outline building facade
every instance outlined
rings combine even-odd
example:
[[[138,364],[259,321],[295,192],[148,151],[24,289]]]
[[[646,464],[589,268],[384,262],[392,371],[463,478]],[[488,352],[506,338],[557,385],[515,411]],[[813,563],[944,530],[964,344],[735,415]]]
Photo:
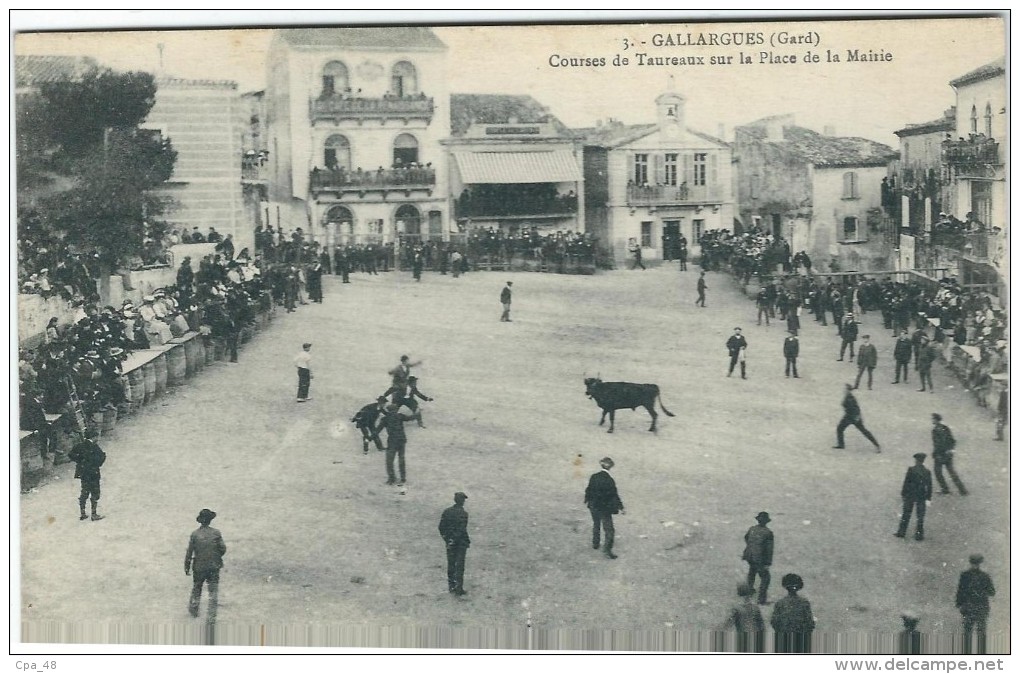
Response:
[[[955,140],[947,140],[943,145],[944,174],[947,179],[946,212],[969,225],[962,253],[961,272],[965,283],[998,284],[1006,277],[1008,262],[1008,232],[1006,168],[1005,159],[1008,155],[1008,123],[1006,101],[1005,59],[999,59],[949,82],[956,94]]]
[[[268,224],[290,233],[300,227],[309,238],[329,246],[344,244],[382,244],[443,231],[450,216],[444,154],[439,142],[448,134],[450,109],[445,77],[447,47],[426,27],[388,27],[384,29],[359,28],[286,29],[278,31],[270,46],[265,97],[268,213]]]
[[[938,119],[918,124],[909,124],[894,133],[899,139],[899,157],[889,163],[887,176],[883,184],[882,207],[900,227],[915,235],[928,231],[943,211],[943,175],[942,150],[943,142],[955,131],[955,108],[950,108]]]
[[[889,162],[898,155],[889,146],[862,138],[836,136],[831,132],[823,134],[796,125],[793,115],[781,115],[762,119],[735,129],[734,155],[736,164],[740,221],[744,227],[756,225],[773,234],[787,239],[793,251],[806,250],[819,270],[867,271],[890,268],[893,240],[884,229],[887,223],[881,210],[883,186],[887,177]]]
[[[513,234],[524,231],[581,233],[585,231],[584,215],[579,206],[583,199],[582,146],[573,133],[530,96],[453,94],[450,137],[443,142],[449,154],[449,185],[454,207],[455,233],[469,235],[473,229],[482,228]]]
[[[158,131],[170,140],[178,156],[172,177],[154,193],[167,199],[168,208],[163,216],[170,228],[190,232],[195,226],[205,235],[212,226],[223,236],[232,233],[236,250],[253,246],[253,225],[245,215],[242,198],[240,157],[242,132],[240,99],[235,82],[168,78],[158,78],[155,102],[142,127]]]
[[[722,140],[686,127],[686,98],[670,89],[655,100],[658,123],[628,126],[612,120],[593,129],[579,130],[585,137],[586,212],[594,231],[617,265],[626,263],[633,245],[640,246],[644,260],[678,260],[680,237],[685,238],[696,255],[699,237],[708,230],[732,228],[735,204],[732,188],[730,146]]]

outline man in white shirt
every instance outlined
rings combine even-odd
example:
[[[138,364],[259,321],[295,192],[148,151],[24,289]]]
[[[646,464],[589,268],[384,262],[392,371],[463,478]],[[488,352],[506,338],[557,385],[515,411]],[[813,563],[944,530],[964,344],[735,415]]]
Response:
[[[309,392],[311,377],[311,371],[310,366],[311,358],[310,351],[312,343],[304,343],[302,350],[294,359],[294,363],[297,368],[298,376],[298,383],[297,402],[302,403],[310,399]]]

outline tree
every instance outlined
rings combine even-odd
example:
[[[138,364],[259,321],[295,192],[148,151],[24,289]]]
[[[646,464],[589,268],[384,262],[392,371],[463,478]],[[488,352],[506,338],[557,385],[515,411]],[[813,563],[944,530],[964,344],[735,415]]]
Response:
[[[140,128],[155,102],[156,85],[151,73],[124,73],[95,69],[76,81],[64,81],[42,84],[38,94],[18,101],[17,132],[19,204],[32,204],[31,210],[20,210],[20,216],[31,218],[85,252],[97,254],[102,267],[112,267],[131,254],[140,252],[145,234],[159,235],[166,203],[149,192],[171,177],[177,156],[170,143],[157,132]],[[46,184],[59,184],[59,188],[33,194]]]

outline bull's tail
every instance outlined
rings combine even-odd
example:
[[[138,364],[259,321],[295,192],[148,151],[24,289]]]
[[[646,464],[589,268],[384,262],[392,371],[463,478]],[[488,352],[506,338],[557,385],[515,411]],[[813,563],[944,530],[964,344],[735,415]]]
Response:
[[[667,409],[664,405],[661,400],[661,391],[657,389],[657,398],[660,406],[662,410],[666,415],[670,417],[674,417],[675,415]]]

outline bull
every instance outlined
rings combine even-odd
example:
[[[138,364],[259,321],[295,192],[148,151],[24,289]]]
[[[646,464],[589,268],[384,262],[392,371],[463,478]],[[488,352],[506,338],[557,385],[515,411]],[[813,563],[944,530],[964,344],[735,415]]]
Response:
[[[650,413],[652,420],[649,432],[656,432],[657,414],[655,410],[656,400],[666,415],[670,417],[676,416],[662,405],[659,386],[652,384],[640,384],[625,382],[604,382],[598,377],[584,379],[587,396],[595,400],[596,404],[602,409],[602,416],[599,425],[603,425],[608,412],[610,423],[610,427],[607,432],[611,434],[614,430],[615,418],[615,411],[619,409],[628,409],[634,410],[638,407],[643,407]]]

